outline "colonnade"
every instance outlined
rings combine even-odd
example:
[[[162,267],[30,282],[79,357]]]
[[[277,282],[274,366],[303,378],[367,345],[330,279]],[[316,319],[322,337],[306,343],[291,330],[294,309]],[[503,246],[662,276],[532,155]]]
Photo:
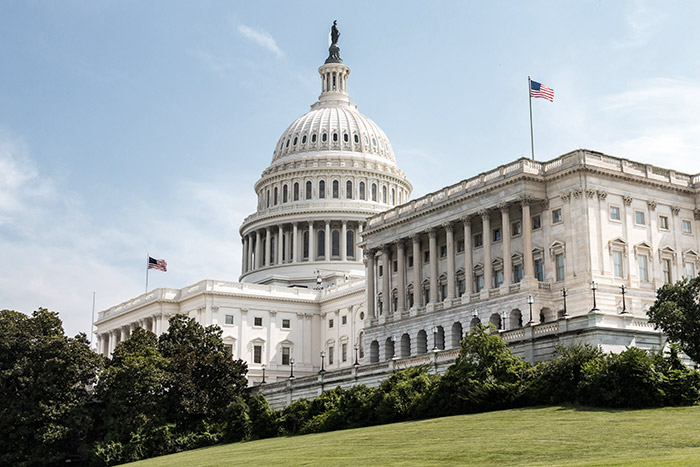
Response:
[[[164,318],[160,312],[153,315],[141,318],[136,321],[110,330],[97,335],[97,348],[98,352],[106,356],[110,356],[118,343],[128,339],[131,334],[135,329],[140,328],[150,331],[157,335],[164,331],[162,324]]]
[[[358,244],[358,236],[362,231],[364,222],[358,221],[339,220],[338,221],[325,220],[321,221],[293,222],[288,224],[273,225],[247,232],[242,238],[242,274],[266,267],[312,261],[359,261],[361,254]],[[322,245],[319,240],[323,241]]]
[[[376,318],[385,310],[389,313],[400,312],[429,303],[437,304],[439,299],[438,288],[440,274],[438,244],[445,242],[446,249],[444,271],[446,278],[446,292],[439,298],[450,306],[453,299],[457,298],[455,261],[459,253],[463,256],[466,294],[473,291],[474,248],[483,247],[483,284],[487,294],[493,283],[492,266],[492,246],[494,242],[491,224],[492,217],[500,211],[501,229],[499,242],[502,242],[503,279],[498,288],[507,289],[512,282],[511,207],[519,207],[521,224],[523,269],[522,281],[530,283],[535,281],[532,239],[532,226],[530,208],[531,199],[522,199],[515,203],[502,203],[494,209],[485,209],[442,224],[440,228],[432,227],[423,232],[411,234],[410,239],[400,238],[391,243],[365,249],[365,257],[368,297],[375,297],[367,302],[369,315]],[[462,253],[455,252],[455,229],[463,229],[464,244]],[[396,259],[395,284],[398,293],[393,307],[391,301],[393,263]],[[474,245],[475,239],[473,224],[481,222],[480,245]],[[380,263],[382,268],[380,291],[375,291]],[[412,268],[412,296],[405,282]],[[422,246],[426,235],[428,239],[428,251],[423,250]],[[406,267],[406,255],[412,255],[412,264]],[[427,277],[423,277],[425,263],[429,263]],[[424,280],[430,293],[424,295]],[[406,298],[413,301],[413,306],[407,306]]]

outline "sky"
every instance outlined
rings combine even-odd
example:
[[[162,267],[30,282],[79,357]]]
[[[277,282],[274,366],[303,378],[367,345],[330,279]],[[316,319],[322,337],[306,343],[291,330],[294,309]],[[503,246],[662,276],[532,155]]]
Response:
[[[351,70],[347,90],[360,111],[380,125],[392,142],[397,161],[414,187],[413,199],[530,154],[527,76],[554,89],[554,102],[532,99],[536,160],[548,160],[580,147],[692,174],[700,172],[700,1],[384,1],[323,2],[223,1],[0,1],[0,307],[29,313],[41,306],[59,312],[67,334],[90,333],[93,291],[98,312],[144,293],[147,255],[168,260],[168,272],[150,271],[149,288],[181,288],[205,279],[236,281],[241,271],[239,225],[256,207],[253,185],[270,162],[277,140],[289,124],[309,110],[321,91],[317,69],[326,59],[332,20],[339,21],[341,55]]]

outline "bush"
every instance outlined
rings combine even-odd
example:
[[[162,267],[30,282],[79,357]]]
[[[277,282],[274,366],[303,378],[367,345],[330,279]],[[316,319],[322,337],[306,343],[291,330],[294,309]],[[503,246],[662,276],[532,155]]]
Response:
[[[249,438],[251,433],[251,421],[249,413],[249,408],[242,396],[236,396],[232,402],[227,407],[223,429],[223,434],[222,441],[227,442],[235,442],[245,440]]]
[[[249,409],[250,425],[250,434],[252,439],[262,439],[277,436],[279,433],[279,422],[278,413],[271,408],[263,395],[259,394],[254,394],[248,398],[247,403]]]
[[[279,416],[281,434],[292,435],[300,433],[305,423],[307,423],[310,418],[310,403],[305,397],[294,402],[282,410]]]
[[[382,382],[378,390],[375,394],[376,416],[377,423],[389,423],[416,418],[420,417],[426,400],[441,377],[429,374],[426,367],[415,367],[396,372],[386,380]]]

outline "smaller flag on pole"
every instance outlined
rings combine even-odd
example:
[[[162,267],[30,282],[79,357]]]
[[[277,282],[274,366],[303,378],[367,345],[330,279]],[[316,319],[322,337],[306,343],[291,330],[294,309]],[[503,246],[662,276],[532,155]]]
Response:
[[[530,96],[537,98],[543,98],[553,102],[554,90],[538,82],[530,80]]]
[[[165,260],[161,259],[156,259],[149,256],[148,259],[148,268],[146,269],[154,269],[159,270],[163,272],[167,272],[167,263]]]

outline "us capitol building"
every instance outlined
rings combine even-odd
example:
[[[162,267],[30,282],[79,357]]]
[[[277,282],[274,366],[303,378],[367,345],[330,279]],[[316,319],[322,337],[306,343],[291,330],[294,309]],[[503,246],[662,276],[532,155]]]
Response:
[[[234,357],[248,361],[249,382],[267,395],[272,405],[281,406],[299,397],[314,397],[327,385],[376,384],[397,368],[428,363],[440,372],[455,359],[461,336],[476,324],[491,324],[514,352],[533,363],[552,357],[554,346],[584,342],[617,352],[629,346],[658,350],[665,346],[665,337],[647,322],[646,312],[661,285],[696,274],[700,258],[700,177],[587,150],[576,150],[544,163],[522,158],[411,201],[412,186],[397,163],[387,135],[351,103],[347,90],[350,68],[342,62],[335,25],[329,56],[319,69],[322,92],[310,111],[293,122],[276,142],[271,163],[253,187],[258,195],[257,210],[241,223],[242,270],[239,282],[205,280],[182,289],[159,288],[100,312],[95,324],[99,352],[107,356],[138,326],[161,334],[173,314],[184,313],[204,325],[216,324],[223,329],[223,340]]]

